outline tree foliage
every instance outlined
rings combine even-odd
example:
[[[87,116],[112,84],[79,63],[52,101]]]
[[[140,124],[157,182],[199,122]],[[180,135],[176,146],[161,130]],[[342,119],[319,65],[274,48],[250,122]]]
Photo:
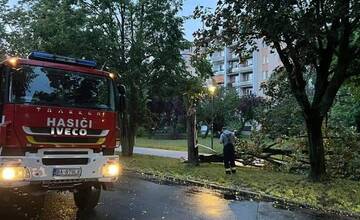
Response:
[[[300,108],[292,94],[289,85],[286,75],[285,71],[280,70],[270,76],[272,77],[269,80],[261,86],[267,98],[264,104],[257,108],[257,113],[256,118],[261,125],[261,132],[267,134],[270,138],[275,139],[279,137],[286,136],[290,137],[295,136],[303,135],[305,130],[305,126],[303,120]]]
[[[0,49],[0,59],[4,58],[5,57],[6,49],[4,38],[6,31],[6,27],[5,18],[7,18],[3,15],[8,11],[7,0],[0,0],[0,11],[3,13],[0,13]]]
[[[250,123],[256,122],[257,124],[257,113],[256,109],[259,108],[265,104],[265,99],[261,97],[251,94],[249,95],[245,95],[240,98],[239,103],[237,108],[237,112],[242,123],[242,127],[244,127],[247,122]]]
[[[199,103],[198,108],[197,117],[198,115],[198,121],[201,121],[210,126],[212,119],[212,113],[214,117],[214,133],[221,131],[222,127],[229,123],[229,122],[234,120],[238,120],[237,112],[237,108],[239,104],[240,98],[237,93],[236,90],[232,89],[226,90],[222,88],[218,88],[213,98],[213,103],[212,100],[212,96],[209,94],[206,95],[201,103]]]
[[[17,5],[5,14],[5,20],[9,27],[9,33],[4,37],[8,45],[9,53],[20,55],[26,55],[30,52],[35,50],[46,51],[61,55],[73,56],[83,58],[87,58],[98,59],[96,49],[101,41],[101,34],[88,28],[91,22],[88,16],[85,9],[76,5],[73,1],[65,0],[58,1],[42,0],[35,0],[31,1],[22,1]]]
[[[356,88],[355,90],[348,86],[343,86],[345,87],[341,88],[336,99],[333,107],[329,115],[329,126],[333,129],[339,129],[339,127],[352,128],[356,129],[359,133],[360,129],[360,99],[356,95]]]

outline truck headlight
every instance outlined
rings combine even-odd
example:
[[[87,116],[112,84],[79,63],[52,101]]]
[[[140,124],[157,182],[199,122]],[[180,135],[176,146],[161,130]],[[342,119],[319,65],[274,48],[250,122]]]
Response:
[[[28,172],[26,168],[22,167],[14,167],[8,166],[10,167],[1,167],[0,170],[0,180],[3,181],[20,181],[26,179],[28,175]]]
[[[121,171],[121,167],[119,163],[120,162],[112,162],[114,163],[109,163],[104,165],[102,169],[102,175],[105,177],[116,177],[120,175]]]

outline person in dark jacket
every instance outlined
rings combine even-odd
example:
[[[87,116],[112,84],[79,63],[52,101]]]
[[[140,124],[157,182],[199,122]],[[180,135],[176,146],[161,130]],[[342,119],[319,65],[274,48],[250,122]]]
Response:
[[[230,131],[226,128],[224,126],[223,131],[220,137],[220,143],[223,144],[224,148],[223,146],[224,163],[225,169],[226,174],[231,174],[231,173],[235,174],[236,173],[235,160],[235,151],[234,147],[235,137],[234,133]]]

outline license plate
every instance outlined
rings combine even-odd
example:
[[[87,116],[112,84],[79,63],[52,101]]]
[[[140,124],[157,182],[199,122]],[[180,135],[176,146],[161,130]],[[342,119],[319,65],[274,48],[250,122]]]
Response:
[[[64,177],[80,177],[82,172],[81,168],[54,168],[53,172],[53,176]]]

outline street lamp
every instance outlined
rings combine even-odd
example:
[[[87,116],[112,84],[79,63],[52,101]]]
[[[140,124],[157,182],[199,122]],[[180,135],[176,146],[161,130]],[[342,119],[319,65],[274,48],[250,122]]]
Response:
[[[208,90],[211,96],[211,103],[212,101],[211,108],[212,108],[211,111],[211,149],[213,149],[213,141],[214,125],[214,97],[216,90],[216,86],[212,85],[209,85],[208,88]]]
[[[212,85],[209,85],[208,88],[209,91],[212,96],[214,95],[216,90],[216,86]]]

